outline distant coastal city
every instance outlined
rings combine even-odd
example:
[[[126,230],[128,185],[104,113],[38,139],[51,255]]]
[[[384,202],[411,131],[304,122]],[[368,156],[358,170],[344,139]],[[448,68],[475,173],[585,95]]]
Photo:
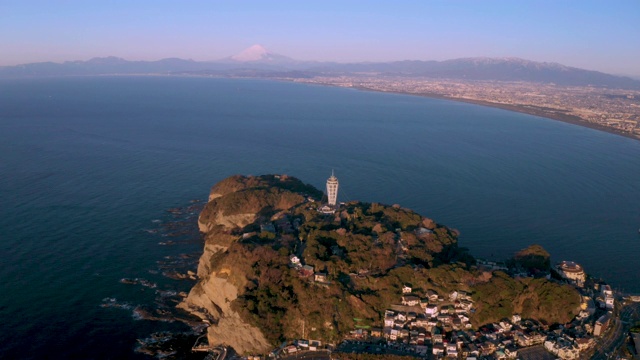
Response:
[[[362,89],[442,98],[496,107],[550,118],[615,133],[640,140],[640,91],[602,87],[580,86],[567,86],[545,83],[518,81],[490,81],[422,78],[378,75],[349,75],[340,76],[323,76],[284,78],[282,80]]]

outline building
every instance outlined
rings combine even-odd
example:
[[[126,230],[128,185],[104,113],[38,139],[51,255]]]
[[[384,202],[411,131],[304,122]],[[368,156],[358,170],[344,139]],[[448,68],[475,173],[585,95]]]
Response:
[[[402,297],[402,305],[409,306],[416,306],[420,304],[420,298],[416,296],[412,295],[405,295],[403,296]]]
[[[582,266],[572,261],[562,261],[557,267],[559,274],[564,278],[576,283],[576,285],[582,287],[584,284],[585,279],[586,281],[586,276],[582,267]]]
[[[612,310],[614,307],[614,299],[613,292],[610,286],[606,284],[601,286],[601,290],[604,304],[604,307],[609,310]]]
[[[312,266],[308,265],[304,265],[299,271],[300,276],[307,277],[308,277],[314,274],[314,269]]]
[[[595,336],[599,336],[603,334],[606,330],[609,324],[610,320],[610,313],[607,313],[599,318],[595,323],[593,335]]]
[[[333,170],[332,173],[331,177],[327,179],[326,186],[326,190],[328,198],[328,205],[331,206],[335,206],[337,203],[337,197],[339,184],[338,180],[334,175]]]
[[[321,273],[319,272],[314,274],[314,280],[317,282],[325,283],[328,281],[326,273]]]

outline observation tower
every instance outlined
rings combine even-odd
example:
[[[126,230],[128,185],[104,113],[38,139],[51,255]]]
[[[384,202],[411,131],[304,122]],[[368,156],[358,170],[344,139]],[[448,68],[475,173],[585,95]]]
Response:
[[[337,202],[337,197],[339,184],[338,179],[334,176],[333,169],[332,171],[332,175],[328,179],[326,183],[326,189],[328,200],[328,205],[331,206],[336,206]]]

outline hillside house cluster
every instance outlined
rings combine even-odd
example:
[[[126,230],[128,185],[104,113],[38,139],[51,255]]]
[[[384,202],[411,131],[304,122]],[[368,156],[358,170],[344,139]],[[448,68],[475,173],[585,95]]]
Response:
[[[414,293],[411,285],[405,284],[402,288],[401,303],[385,311],[384,326],[381,330],[371,329],[371,335],[377,334],[391,342],[400,342],[412,346],[415,352],[425,354],[430,351],[433,355],[439,355],[457,356],[461,351],[465,354],[473,354],[475,349],[463,348],[464,341],[458,342],[457,340],[453,342],[446,338],[445,333],[458,333],[463,334],[471,328],[469,313],[473,310],[473,301],[470,295],[466,291],[458,290],[441,296],[434,290],[429,289],[420,296]]]
[[[429,356],[434,359],[475,359],[487,356],[497,359],[517,359],[519,349],[538,345],[562,359],[579,359],[581,353],[595,346],[595,339],[588,335],[585,327],[570,326],[566,329],[552,329],[534,320],[521,319],[520,315],[513,315],[511,319],[504,319],[498,322],[485,325],[476,330],[468,328],[452,329],[438,320],[438,316],[428,318],[422,314],[390,310],[386,310],[383,328],[358,329],[352,332],[352,338],[362,339],[367,337],[385,339],[388,346],[395,344],[403,344],[404,349],[418,355]]]
[[[473,299],[467,292],[459,290],[440,295],[432,288],[418,295],[409,283],[403,285],[399,304],[393,305],[384,313],[384,323],[382,328],[357,329],[351,333],[352,337],[360,339],[370,337],[384,340],[389,347],[399,343],[406,351],[419,355],[430,356],[435,359],[453,358],[472,359],[487,356],[497,359],[517,359],[519,349],[534,346],[540,346],[561,359],[578,359],[596,345],[596,337],[601,336],[609,326],[614,304],[612,288],[606,284],[585,288],[583,283],[568,279],[578,287],[581,293],[580,313],[569,323],[551,328],[534,320],[524,319],[518,314],[514,314],[509,318],[474,329],[470,321],[470,314],[475,312]],[[499,264],[485,264],[499,268]],[[608,313],[598,309],[596,303]]]

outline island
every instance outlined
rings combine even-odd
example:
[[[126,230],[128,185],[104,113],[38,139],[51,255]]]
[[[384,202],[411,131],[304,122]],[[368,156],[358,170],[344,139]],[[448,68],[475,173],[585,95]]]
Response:
[[[503,263],[473,258],[468,250],[458,244],[458,231],[401,206],[359,202],[329,203],[323,192],[293,177],[285,175],[244,176],[236,175],[221,181],[212,188],[207,202],[198,219],[199,230],[204,234],[204,249],[197,268],[198,281],[179,307],[197,316],[209,326],[193,349],[207,351],[221,359],[231,350],[239,354],[283,358],[308,353],[320,358],[341,354],[340,358],[352,358],[352,352],[373,358],[410,356],[432,358],[524,358],[547,354],[568,359],[585,358],[607,345],[603,335],[612,333],[618,312],[610,286],[585,276],[578,264],[568,261],[552,267],[548,252],[536,244],[522,250]]]

